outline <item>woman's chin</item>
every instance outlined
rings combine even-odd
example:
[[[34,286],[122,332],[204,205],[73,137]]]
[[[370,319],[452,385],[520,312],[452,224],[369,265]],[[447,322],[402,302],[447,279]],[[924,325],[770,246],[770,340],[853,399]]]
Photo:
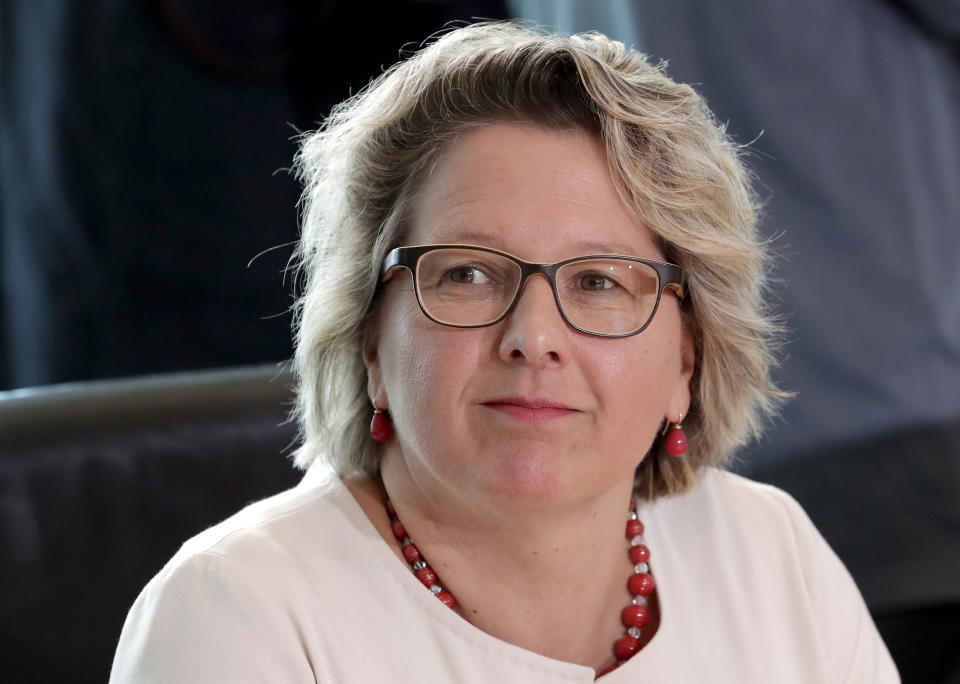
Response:
[[[580,490],[579,482],[581,478],[571,471],[567,456],[538,444],[524,447],[501,450],[487,462],[483,472],[477,474],[478,485],[485,495],[496,499],[506,508],[538,508],[547,505],[561,505],[567,497]]]

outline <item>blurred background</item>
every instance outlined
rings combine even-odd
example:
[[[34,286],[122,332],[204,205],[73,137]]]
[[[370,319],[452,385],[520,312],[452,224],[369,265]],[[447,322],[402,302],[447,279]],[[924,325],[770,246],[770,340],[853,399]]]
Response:
[[[767,208],[761,226],[775,253],[773,295],[791,333],[779,379],[798,395],[760,442],[739,454],[738,470],[779,485],[797,497],[854,575],[907,681],[960,682],[960,0],[730,0],[484,1],[398,0],[387,3],[308,0],[0,0],[0,391],[93,380],[280,362],[290,356],[291,281],[283,273],[297,235],[297,183],[288,172],[299,132],[316,128],[330,109],[449,21],[520,16],[564,32],[599,30],[668,63],[671,77],[695,85],[744,151]],[[18,475],[4,465],[0,493],[7,544],[22,551],[24,511],[35,505],[13,495]],[[2,615],[8,640],[22,650],[25,641],[10,636],[28,608],[7,601]]]
[[[2,2],[2,111],[0,115],[2,213],[0,217],[0,388],[282,360],[290,357],[290,285],[282,273],[297,234],[297,184],[287,171],[296,151],[295,134],[316,128],[330,109],[398,59],[402,46],[413,47],[448,21],[473,16],[506,16],[502,2],[389,2],[372,9],[369,3],[295,0],[234,2],[212,0],[68,1]]]

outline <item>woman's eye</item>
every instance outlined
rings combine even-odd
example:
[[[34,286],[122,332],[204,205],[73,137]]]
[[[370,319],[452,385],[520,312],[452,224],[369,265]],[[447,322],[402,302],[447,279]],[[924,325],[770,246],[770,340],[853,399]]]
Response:
[[[609,289],[616,287],[617,283],[610,278],[600,274],[585,274],[580,277],[579,284],[580,289],[588,291],[595,291]]]
[[[473,266],[462,266],[450,269],[446,272],[445,277],[454,283],[459,284],[484,284],[490,281],[483,271]]]

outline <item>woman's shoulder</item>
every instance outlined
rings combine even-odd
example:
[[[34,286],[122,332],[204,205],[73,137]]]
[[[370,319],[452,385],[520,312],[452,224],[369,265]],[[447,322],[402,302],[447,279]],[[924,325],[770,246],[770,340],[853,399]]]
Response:
[[[188,539],[154,580],[161,580],[166,576],[203,565],[198,559],[218,559],[216,565],[234,566],[253,578],[261,571],[275,578],[278,571],[287,566],[297,566],[301,557],[322,558],[319,549],[343,546],[351,537],[350,530],[356,527],[358,522],[349,494],[342,483],[335,475],[312,468],[295,487],[252,503],[228,518]]]
[[[760,652],[777,654],[778,664],[804,673],[804,667],[821,668],[823,676],[836,681],[896,681],[895,671],[851,576],[797,501],[783,490],[728,472],[708,468],[691,492],[649,503],[647,540],[661,572],[660,590],[667,607],[675,609],[674,614],[695,616],[709,624],[710,615],[715,614],[714,630],[723,627],[752,637],[751,646],[766,645],[741,655],[745,663],[753,657],[759,669],[775,666],[760,656]],[[699,593],[678,590],[691,587],[709,587],[710,600],[705,602]],[[807,681],[824,680],[817,675]]]
[[[338,501],[344,489],[342,483],[335,476],[310,470],[296,486],[266,498],[251,503],[224,520],[200,532],[183,543],[177,556],[201,553],[231,554],[247,545],[261,546],[276,537],[288,534],[309,524],[319,516],[334,515],[338,507]]]
[[[767,610],[773,600],[782,604],[779,610],[796,614],[806,612],[811,615],[824,593],[833,593],[840,578],[842,584],[848,581],[845,569],[798,503],[783,490],[724,471],[706,469],[692,490],[684,494],[655,501],[646,515],[649,520],[647,535],[656,557],[671,561],[670,572],[688,575],[686,583],[706,581],[714,572],[742,583],[736,593],[751,596],[748,606],[751,610]],[[850,581],[845,593],[856,591]]]
[[[148,673],[158,681],[194,681],[215,662],[230,673],[222,681],[244,681],[262,667],[274,681],[314,681],[311,667],[298,643],[303,624],[324,619],[316,605],[311,616],[302,605],[318,577],[330,576],[336,558],[349,552],[350,529],[359,523],[345,498],[350,496],[337,478],[319,478],[309,473],[298,486],[253,504],[188,540],[141,592],[128,614],[114,662],[112,681],[141,681],[134,673]]]
[[[801,574],[808,589],[815,589],[817,579],[836,572],[846,575],[846,571],[824,538],[798,502],[789,493],[771,485],[751,480],[735,473],[710,468],[705,470],[695,488],[686,494],[657,502],[672,534],[683,543],[705,550],[712,547],[716,551],[735,556],[738,563],[751,564],[763,569],[772,569],[781,566],[792,575]]]
[[[692,490],[679,496],[669,497],[654,502],[653,507],[668,514],[673,523],[688,524],[702,530],[705,524],[717,528],[723,528],[735,533],[750,531],[755,535],[768,533],[782,539],[785,532],[792,536],[820,538],[819,534],[800,504],[788,493],[774,486],[752,480],[734,473],[713,468],[706,468],[701,475],[697,484]]]

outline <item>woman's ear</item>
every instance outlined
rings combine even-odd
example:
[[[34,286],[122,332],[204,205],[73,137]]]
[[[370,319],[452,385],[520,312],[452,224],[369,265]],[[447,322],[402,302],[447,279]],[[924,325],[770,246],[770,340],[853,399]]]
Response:
[[[680,349],[680,374],[670,404],[671,408],[678,414],[686,415],[689,409],[691,398],[690,382],[693,376],[696,366],[696,345],[695,341],[696,331],[691,323],[684,321],[681,332]]]
[[[378,341],[375,334],[370,334],[363,342],[363,359],[367,374],[367,391],[375,406],[379,408],[389,408],[386,404],[386,394],[383,385],[383,378],[378,353]]]
[[[681,371],[688,384],[692,377],[696,366],[696,355],[695,332],[692,328],[692,324],[685,323],[683,327],[681,346]]]

